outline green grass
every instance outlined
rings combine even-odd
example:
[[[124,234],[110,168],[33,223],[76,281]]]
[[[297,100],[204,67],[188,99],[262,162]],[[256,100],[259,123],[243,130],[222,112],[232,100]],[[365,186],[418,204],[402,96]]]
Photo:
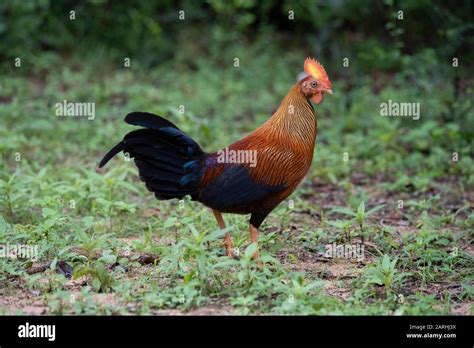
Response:
[[[1,169],[0,184],[0,243],[39,245],[39,260],[3,259],[0,313],[103,314],[193,313],[284,314],[471,314],[474,294],[472,232],[474,226],[472,136],[467,126],[472,118],[473,91],[469,88],[456,98],[452,89],[427,73],[408,86],[409,76],[418,72],[403,71],[390,83],[384,83],[378,92],[373,92],[371,79],[352,76],[334,81],[334,96],[327,96],[317,110],[319,128],[314,162],[306,180],[288,200],[283,202],[265,221],[261,235],[262,267],[253,261],[246,216],[223,216],[240,254],[240,260],[232,260],[223,255],[222,234],[209,210],[196,202],[156,201],[138,179],[135,167],[121,155],[100,172],[95,167],[105,152],[131,128],[123,123],[124,114],[136,110],[158,113],[172,120],[210,152],[223,147],[252,131],[271,114],[294,81],[304,55],[298,52],[281,59],[259,54],[259,46],[242,50],[240,69],[199,59],[194,70],[179,63],[167,63],[149,72],[93,62],[86,64],[69,61],[48,67],[44,73],[27,77],[14,70],[2,79],[0,106]],[[421,100],[421,120],[380,117],[379,104],[389,99],[401,101]],[[63,100],[96,102],[96,119],[54,116],[54,104]],[[322,257],[326,244],[357,244],[365,240],[365,259],[330,259]],[[64,262],[72,268],[72,279],[58,271]],[[45,271],[29,274],[32,267],[51,262]],[[156,257],[152,263],[139,262],[142,254]],[[184,114],[179,112],[180,104],[185,106]],[[459,160],[452,160],[455,151]]]

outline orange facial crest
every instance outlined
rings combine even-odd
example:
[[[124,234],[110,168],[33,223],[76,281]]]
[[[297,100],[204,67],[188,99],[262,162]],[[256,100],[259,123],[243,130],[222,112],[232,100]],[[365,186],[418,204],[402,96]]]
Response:
[[[304,63],[304,70],[308,75],[313,77],[319,82],[320,86],[320,90],[317,91],[311,99],[314,102],[318,104],[322,101],[323,97],[323,92],[332,93],[331,87],[331,83],[323,66],[319,62],[312,58],[308,57]]]

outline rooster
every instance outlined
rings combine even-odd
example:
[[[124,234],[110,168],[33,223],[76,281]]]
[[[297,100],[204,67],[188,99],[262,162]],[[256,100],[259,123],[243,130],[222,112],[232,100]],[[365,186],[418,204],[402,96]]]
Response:
[[[332,94],[331,83],[323,66],[317,61],[308,57],[304,63],[304,70],[307,76],[293,86],[272,116],[252,133],[246,137],[232,144],[224,150],[234,156],[222,156],[222,151],[211,153],[205,153],[196,142],[171,122],[159,116],[143,112],[132,112],[125,117],[125,122],[131,125],[143,127],[126,134],[124,138],[106,154],[98,166],[102,167],[119,152],[128,153],[138,167],[139,175],[149,191],[153,192],[158,200],[180,199],[189,195],[193,201],[197,201],[212,209],[218,225],[222,230],[226,227],[221,213],[250,214],[250,235],[252,243],[258,244],[259,228],[266,217],[295,190],[307,173],[312,162],[317,130],[316,116],[311,101],[319,105],[323,99],[323,93]],[[223,238],[228,257],[235,257],[231,235],[227,232]],[[256,162],[235,161],[235,153],[255,154]],[[252,258],[259,259],[258,247]]]

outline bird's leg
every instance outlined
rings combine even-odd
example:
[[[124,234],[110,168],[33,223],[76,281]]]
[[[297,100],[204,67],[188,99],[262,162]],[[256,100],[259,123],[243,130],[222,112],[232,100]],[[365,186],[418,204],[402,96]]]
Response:
[[[233,246],[233,242],[229,233],[227,232],[225,235],[224,240],[224,244],[226,249],[226,253],[228,257],[230,257],[234,258]],[[220,212],[216,210],[213,210],[213,212],[218,224],[221,229],[225,229],[226,228],[225,223]]]
[[[254,260],[258,260],[259,258],[258,243],[259,233],[257,228],[255,228],[251,223],[250,225],[250,232],[251,242],[256,244],[255,245],[257,246],[257,250],[254,252],[253,257]]]

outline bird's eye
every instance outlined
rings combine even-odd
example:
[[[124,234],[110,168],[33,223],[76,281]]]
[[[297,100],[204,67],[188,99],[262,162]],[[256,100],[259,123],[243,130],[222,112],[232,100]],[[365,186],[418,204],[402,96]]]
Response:
[[[317,82],[316,81],[312,81],[311,83],[311,87],[314,88],[318,87],[317,86]]]

